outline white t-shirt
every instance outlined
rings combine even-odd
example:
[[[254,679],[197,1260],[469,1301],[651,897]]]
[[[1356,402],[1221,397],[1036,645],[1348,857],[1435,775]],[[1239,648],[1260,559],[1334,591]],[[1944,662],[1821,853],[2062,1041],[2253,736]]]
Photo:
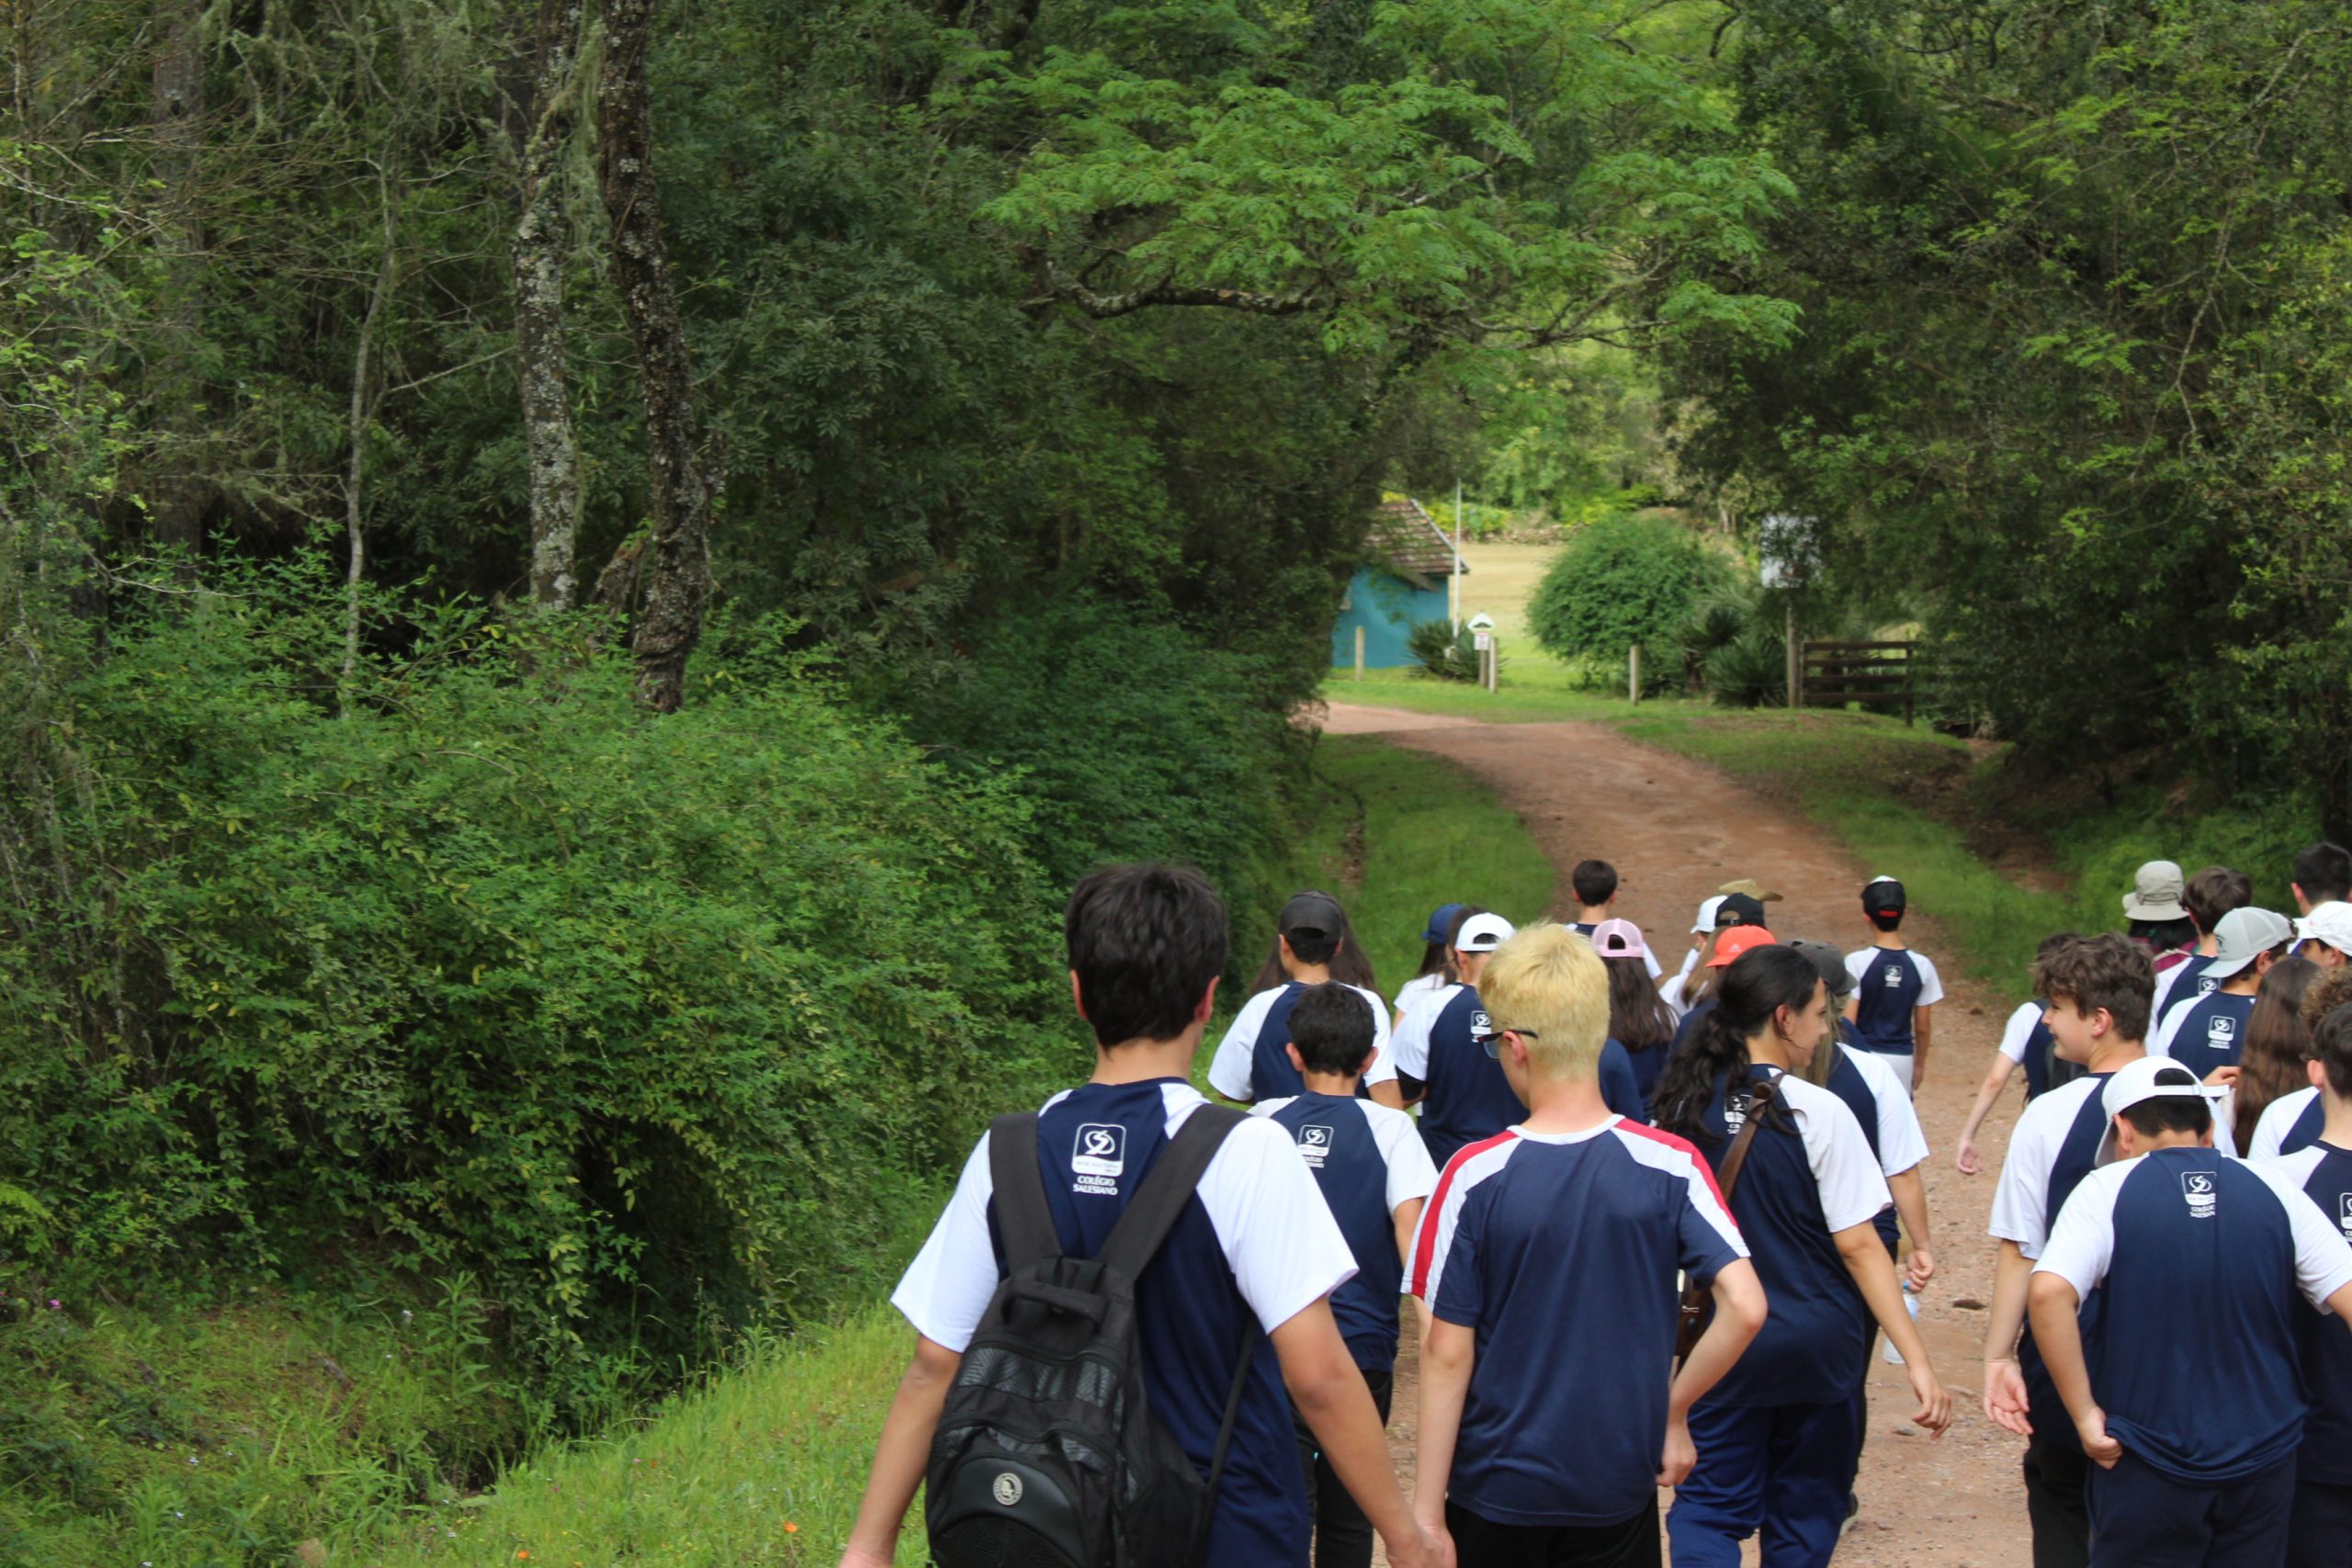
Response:
[[[1397,1024],[1389,1043],[1393,1062],[1392,1076],[1398,1072],[1424,1080],[1428,1077],[1431,1029],[1447,1006],[1464,987],[1458,983],[1440,987],[1415,998],[1413,1006]]]
[[[1385,1202],[1391,1214],[1405,1202],[1427,1199],[1436,1188],[1438,1174],[1420,1136],[1417,1122],[1406,1112],[1368,1100],[1355,1101],[1370,1128],[1386,1172]],[[1296,1096],[1253,1103],[1250,1115],[1270,1117],[1293,1102]]]
[[[2147,1156],[2135,1156],[2102,1168],[2087,1175],[2067,1201],[2034,1270],[2064,1278],[2083,1300],[2106,1278],[2115,1252],[2117,1202],[2125,1182],[2131,1179]],[[2297,1287],[2314,1308],[2324,1310],[2328,1298],[2352,1281],[2352,1250],[2347,1250],[2345,1235],[2303,1190],[2298,1167],[2286,1161],[2243,1162],[2238,1168],[2256,1175],[2275,1194],[2290,1221],[2294,1247]]]
[[[1401,987],[1394,999],[1394,1010],[1399,1014],[1408,1013],[1418,1001],[1445,987],[1446,982],[1442,971],[1417,976]]]
[[[1282,1127],[1252,1119],[1233,1129],[1209,1163],[1196,1190],[1241,1296],[1268,1334],[1355,1275],[1357,1267],[1315,1180]],[[890,1300],[921,1335],[958,1354],[965,1349],[1001,1278],[990,1241],[988,1210],[992,1186],[988,1136],[984,1134],[967,1163],[947,1206]],[[1162,1085],[1168,1137],[1206,1100],[1188,1084]]]
[[[2319,1090],[2313,1087],[2307,1087],[2274,1100],[2265,1108],[2256,1123],[2246,1156],[2249,1160],[2279,1157],[2286,1137],[2307,1109],[2318,1098]]]
[[[1913,1169],[1928,1159],[1931,1152],[1908,1089],[1883,1055],[1840,1043],[1838,1046],[1868,1084],[1877,1111],[1879,1164],[1883,1174],[1890,1178]]]
[[[2028,1259],[2039,1259],[2057,1215],[2043,1212],[2052,1179],[2066,1140],[2081,1116],[2090,1115],[2103,1131],[2109,1122],[2098,1110],[2085,1111],[2086,1101],[2104,1093],[2105,1077],[2086,1076],[2052,1088],[2026,1105],[2011,1133],[2007,1153],[1994,1196],[1988,1230],[1994,1239],[2013,1241]],[[2230,1122],[2217,1107],[2212,1128],[2215,1152],[2227,1159],[2238,1157]]]
[[[1206,1077],[1212,1087],[1229,1099],[1245,1101],[1258,1098],[1253,1088],[1253,1055],[1271,1010],[1289,988],[1286,985],[1257,993],[1246,1002],[1216,1047]],[[1360,987],[1349,987],[1370,1007],[1374,1022],[1374,1059],[1363,1076],[1366,1084],[1394,1081],[1397,1071],[1390,1048],[1390,1012],[1379,994]]]
[[[1998,1048],[1999,1054],[2014,1064],[2023,1065],[2030,1037],[2043,1018],[2044,1008],[2041,1003],[2030,1001],[2019,1006],[2007,1021]]]

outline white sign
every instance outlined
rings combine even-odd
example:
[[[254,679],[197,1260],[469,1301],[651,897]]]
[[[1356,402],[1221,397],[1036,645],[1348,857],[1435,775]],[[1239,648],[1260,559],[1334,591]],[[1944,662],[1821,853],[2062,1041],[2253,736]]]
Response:
[[[1480,653],[1490,651],[1493,645],[1493,635],[1490,631],[1480,630],[1474,634],[1474,649]]]

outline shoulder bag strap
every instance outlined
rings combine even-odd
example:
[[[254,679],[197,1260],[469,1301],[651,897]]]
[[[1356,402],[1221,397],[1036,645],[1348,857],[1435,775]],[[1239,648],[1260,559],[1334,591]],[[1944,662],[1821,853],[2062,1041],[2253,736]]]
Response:
[[[1097,1255],[1097,1261],[1121,1270],[1131,1281],[1139,1279],[1192,1198],[1208,1165],[1230,1132],[1246,1118],[1238,1111],[1202,1103],[1193,1110],[1162,1152]]]
[[[1774,1097],[1775,1081],[1769,1079],[1754,1087],[1749,1105],[1739,1133],[1735,1135],[1718,1174],[1717,1183],[1728,1216],[1734,1193],[1750,1149]],[[1702,1336],[1710,1303],[1710,1292],[1692,1283],[1687,1286],[1681,1302],[1675,1359],[1678,1365],[1687,1358]]]
[[[1003,1244],[1008,1277],[1041,1261],[1061,1256],[1063,1250],[1046,1198],[1037,1146],[1039,1118],[1035,1112],[1000,1116],[989,1124],[989,1149],[991,1182],[1001,1238]]]

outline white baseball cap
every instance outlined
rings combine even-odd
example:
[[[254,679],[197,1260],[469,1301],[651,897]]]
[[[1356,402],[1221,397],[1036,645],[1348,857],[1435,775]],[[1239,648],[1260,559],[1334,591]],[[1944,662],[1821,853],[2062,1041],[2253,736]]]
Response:
[[[2226,912],[2215,924],[2213,934],[2217,952],[2202,973],[2219,982],[2240,974],[2262,953],[2292,940],[2295,934],[2292,923],[2276,912],[2255,907],[2244,907]]]
[[[2098,1164],[2110,1163],[2116,1156],[2114,1118],[2128,1109],[2147,1100],[2166,1098],[2210,1100],[2213,1099],[2192,1069],[2167,1056],[2143,1056],[2124,1065],[2107,1079],[2101,1092],[2102,1107],[2109,1123],[2097,1155]]]
[[[2332,900],[2316,905],[2295,927],[2296,941],[2315,940],[2339,951],[2352,953],[2352,903]]]
[[[1715,918],[1724,898],[1724,895],[1717,895],[1705,899],[1699,908],[1696,922],[1691,929],[1691,934],[1702,934],[1712,932],[1715,928]]]
[[[1457,950],[1466,953],[1492,952],[1516,933],[1512,923],[1499,914],[1486,912],[1469,917],[1463,921],[1456,934],[1454,944]]]

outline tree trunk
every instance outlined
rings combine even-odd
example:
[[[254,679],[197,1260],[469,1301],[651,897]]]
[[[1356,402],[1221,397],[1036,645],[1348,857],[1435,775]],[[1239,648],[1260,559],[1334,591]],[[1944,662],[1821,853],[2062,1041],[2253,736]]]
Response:
[[[155,345],[166,358],[190,346],[198,332],[202,238],[194,195],[204,103],[204,62],[200,19],[204,7],[194,0],[157,0],[153,16],[157,45],[151,78],[150,126],[155,147],[155,175],[164,187],[157,206],[170,259],[155,299],[162,343]],[[199,551],[209,488],[192,469],[194,439],[187,425],[187,411],[201,393],[174,386],[161,402],[155,445],[156,466],[138,487],[161,544]]]
[[[370,382],[373,340],[394,280],[396,229],[389,186],[379,168],[383,228],[381,257],[356,338],[348,412],[348,448],[345,492],[347,558],[345,647],[342,670],[341,711],[348,716],[351,684],[356,670],[361,626],[361,598],[366,554],[363,499],[365,438],[373,411]]]
[[[536,38],[534,86],[521,148],[521,199],[512,256],[521,399],[528,454],[532,600],[540,610],[571,610],[577,603],[576,549],[581,501],[578,451],[571,413],[563,303],[563,261],[570,236],[563,198],[562,165],[574,124],[574,79],[584,0],[541,0]]]
[[[655,0],[605,0],[605,65],[599,91],[599,168],[602,197],[608,214],[614,274],[640,362],[651,473],[650,581],[634,636],[639,696],[659,711],[673,711],[682,700],[684,671],[701,630],[710,590],[708,546],[710,494],[696,456],[691,364],[659,224],[646,60]]]

